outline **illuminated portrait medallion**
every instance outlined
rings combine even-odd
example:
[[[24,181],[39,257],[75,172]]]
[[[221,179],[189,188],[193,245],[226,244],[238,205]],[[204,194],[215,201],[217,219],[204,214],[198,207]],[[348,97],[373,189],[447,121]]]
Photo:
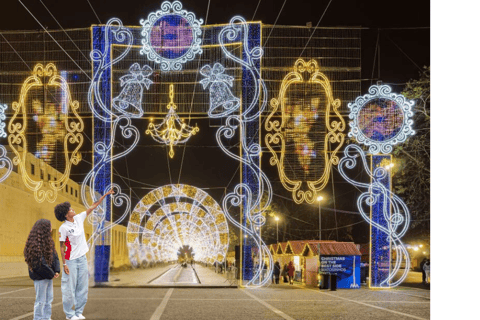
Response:
[[[148,59],[160,64],[161,71],[181,70],[184,63],[193,60],[196,54],[202,54],[202,49],[200,48],[201,40],[201,29],[202,19],[196,21],[195,14],[182,10],[182,4],[176,0],[172,3],[166,1],[161,4],[161,10],[149,14],[148,19],[139,21],[143,27],[141,33],[143,37],[142,42],[143,46],[140,52],[142,54],[146,54]]]
[[[354,121],[350,122],[351,130],[348,137],[355,137],[358,142],[369,146],[369,153],[374,154],[382,153],[385,154],[392,152],[392,146],[404,141],[410,136],[414,134],[412,128],[413,120],[409,119],[413,116],[412,108],[415,102],[406,99],[403,95],[391,93],[391,88],[386,85],[379,86],[375,85],[369,88],[369,94],[356,98],[355,103],[351,103],[347,106],[351,109],[350,118]]]

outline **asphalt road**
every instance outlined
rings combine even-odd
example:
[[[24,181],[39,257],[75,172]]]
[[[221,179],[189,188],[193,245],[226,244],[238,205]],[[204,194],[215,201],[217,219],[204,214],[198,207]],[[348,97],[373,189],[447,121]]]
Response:
[[[137,320],[172,319],[194,319],[198,320],[229,319],[356,319],[362,320],[379,319],[430,319],[430,291],[424,289],[404,287],[388,290],[370,290],[364,287],[360,289],[329,291],[280,284],[258,289],[160,288],[90,288],[88,301],[84,313],[87,319]],[[3,281],[0,285],[0,319],[18,320],[23,319],[33,319],[32,315],[35,293],[32,282],[28,285],[14,285]],[[61,302],[61,288],[55,282],[52,320],[65,319]]]
[[[157,285],[163,285],[184,284],[188,284],[193,285],[198,284],[198,281],[194,271],[190,265],[184,268],[179,265],[176,265],[162,275],[158,278],[148,284]]]

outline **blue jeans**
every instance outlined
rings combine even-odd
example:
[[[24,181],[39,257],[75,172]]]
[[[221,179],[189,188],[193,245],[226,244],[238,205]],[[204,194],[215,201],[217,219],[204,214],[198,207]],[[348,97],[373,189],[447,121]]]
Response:
[[[52,312],[53,290],[53,280],[45,279],[43,280],[34,280],[34,284],[36,296],[34,307],[34,316],[33,320],[37,320],[50,319]]]
[[[86,255],[74,260],[67,260],[66,263],[69,269],[69,275],[66,275],[64,271],[62,273],[61,285],[62,293],[63,308],[67,318],[82,314],[87,301],[88,291],[88,267]],[[75,304],[75,311],[71,310]]]

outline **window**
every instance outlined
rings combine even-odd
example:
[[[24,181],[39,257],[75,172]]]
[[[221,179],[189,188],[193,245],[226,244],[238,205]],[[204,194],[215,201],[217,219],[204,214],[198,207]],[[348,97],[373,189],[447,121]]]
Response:
[[[71,187],[70,190],[70,194],[73,195],[73,187]]]
[[[68,185],[66,185],[65,190],[68,194]]]
[[[51,175],[49,173],[48,175],[48,181],[52,180],[51,179]]]
[[[75,197],[78,198],[78,192],[79,191],[75,190]]]
[[[31,174],[34,175],[35,175],[35,168],[34,164],[31,164]]]
[[[43,170],[40,170],[40,179],[43,180],[44,178],[44,174]]]

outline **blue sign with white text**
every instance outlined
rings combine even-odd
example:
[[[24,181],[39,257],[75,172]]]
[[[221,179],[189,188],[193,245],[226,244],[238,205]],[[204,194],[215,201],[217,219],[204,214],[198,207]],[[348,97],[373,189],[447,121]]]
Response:
[[[320,274],[332,274],[337,275],[337,288],[360,288],[360,256],[320,256]]]

